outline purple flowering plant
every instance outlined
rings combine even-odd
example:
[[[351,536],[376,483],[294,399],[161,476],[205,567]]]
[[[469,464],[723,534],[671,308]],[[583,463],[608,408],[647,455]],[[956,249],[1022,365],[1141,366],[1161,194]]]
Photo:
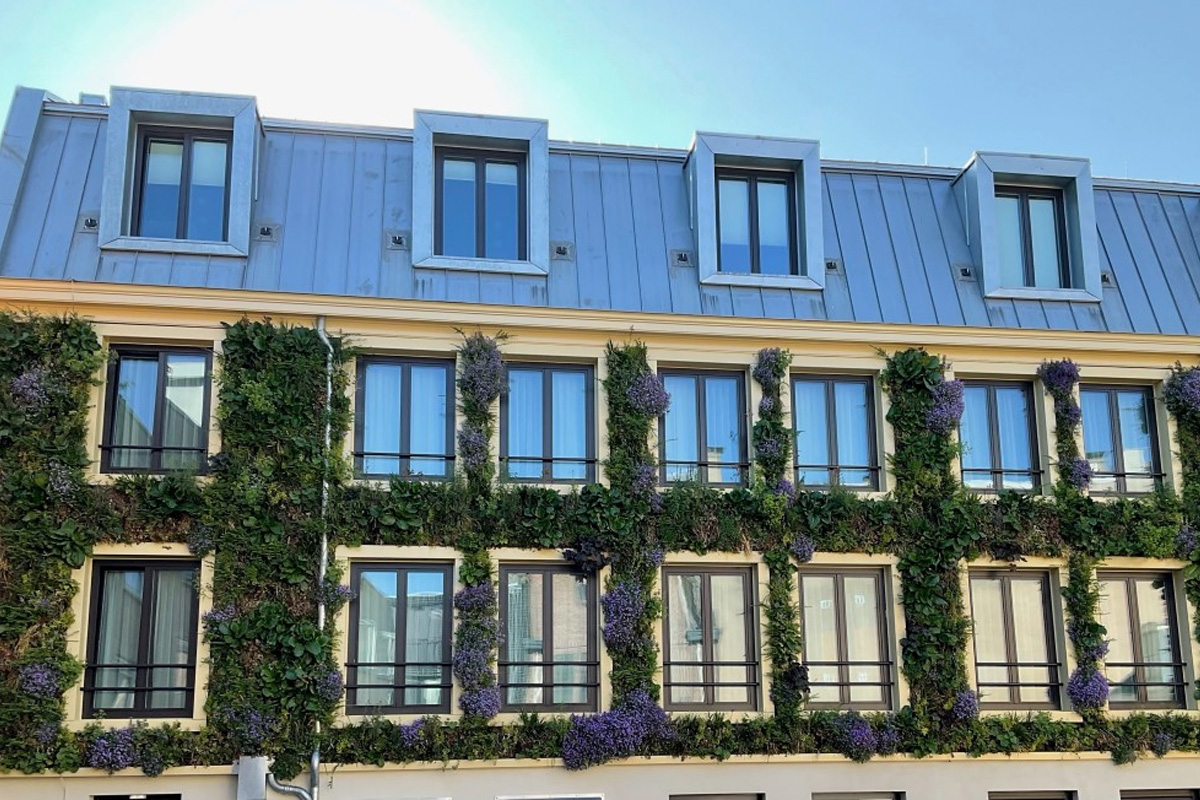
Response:
[[[39,367],[34,367],[11,379],[9,386],[10,393],[15,401],[30,411],[35,412],[41,408],[49,398],[46,371]]]
[[[427,724],[425,717],[408,724],[403,724],[399,726],[400,739],[406,749],[411,750],[415,749],[420,743],[422,738],[422,733]]]
[[[933,401],[926,414],[926,428],[932,433],[943,436],[947,435],[958,426],[964,410],[963,393],[964,387],[962,382],[958,380],[942,381],[935,384],[931,391]]]
[[[134,727],[128,726],[99,732],[86,748],[84,762],[89,767],[114,772],[134,766],[138,760]]]
[[[794,559],[799,563],[807,563],[811,561],[816,551],[815,543],[811,537],[805,534],[798,534],[792,541],[789,547],[789,552]]]
[[[1164,400],[1169,412],[1180,420],[1200,421],[1200,367],[1186,367],[1176,364],[1163,387]]]
[[[856,762],[867,762],[878,752],[879,743],[877,734],[869,721],[857,712],[852,711],[836,718],[837,741],[842,754]]]
[[[464,422],[458,433],[458,449],[463,469],[468,472],[477,472],[487,464],[490,458],[490,449],[488,437],[485,431]]]
[[[661,416],[670,408],[670,397],[664,386],[660,377],[652,372],[645,372],[638,376],[629,386],[626,394],[630,407],[637,413],[645,417],[654,418]]]
[[[221,708],[216,715],[216,719],[225,732],[236,744],[241,753],[247,755],[261,754],[267,739],[271,736],[276,726],[276,720],[262,711],[244,706]]]
[[[58,698],[61,689],[58,671],[51,665],[43,663],[23,665],[19,670],[19,682],[21,691],[32,697],[45,699]]]
[[[753,373],[753,377],[762,389],[762,397],[758,405],[758,418],[754,424],[752,440],[754,445],[756,465],[766,486],[775,486],[787,476],[790,470],[790,461],[793,432],[787,424],[783,413],[782,392],[791,359],[790,352],[777,348],[766,348],[759,351]]]
[[[586,716],[573,715],[562,743],[562,759],[567,769],[580,770],[616,759],[637,755],[651,742],[673,739],[674,732],[667,714],[644,689],[630,692],[622,704],[609,711]]]
[[[631,578],[614,583],[610,589],[601,596],[601,606],[604,616],[603,636],[607,645],[614,649],[631,649],[641,644],[643,640],[642,622],[646,612],[646,597],[642,586]]]
[[[962,690],[957,694],[951,707],[951,714],[957,721],[964,721],[972,719],[978,716],[979,710],[979,704],[978,697],[974,691],[968,690]]]
[[[1068,680],[1066,690],[1072,704],[1077,711],[1101,709],[1107,701],[1109,694],[1109,685],[1104,675],[1096,669],[1094,665],[1081,665],[1074,670]]]
[[[464,690],[459,699],[459,708],[470,717],[489,719],[500,712],[500,695],[493,666],[500,641],[497,596],[489,575],[484,577],[482,582],[468,586],[454,595],[454,605],[458,613],[458,622],[455,634],[455,647],[452,659],[452,673]]]
[[[1173,747],[1173,737],[1168,733],[1159,731],[1151,737],[1150,750],[1156,757],[1161,758],[1165,756]]]
[[[1188,560],[1192,560],[1193,555],[1200,546],[1200,536],[1195,526],[1186,522],[1181,525],[1176,537],[1176,550],[1177,554],[1181,559]]]
[[[499,687],[494,686],[483,686],[463,691],[459,699],[459,707],[466,715],[485,719],[490,719],[499,713],[501,705],[501,697]]]
[[[1090,464],[1086,459],[1077,457],[1066,462],[1060,462],[1060,469],[1063,480],[1070,486],[1076,489],[1085,489],[1090,483],[1093,476],[1093,470]]]
[[[1068,359],[1044,362],[1039,368],[1037,373],[1039,378],[1049,393],[1055,397],[1071,395],[1080,377],[1078,366],[1072,361]]]
[[[330,669],[317,676],[313,683],[314,693],[321,699],[332,703],[341,698],[344,690],[344,682],[340,671],[336,669]]]

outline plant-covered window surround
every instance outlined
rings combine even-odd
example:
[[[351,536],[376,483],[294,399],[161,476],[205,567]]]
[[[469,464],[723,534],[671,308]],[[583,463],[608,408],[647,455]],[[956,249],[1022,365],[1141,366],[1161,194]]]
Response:
[[[1038,444],[1038,431],[1030,384],[1017,381],[964,381],[965,410],[960,435],[963,451],[962,470],[964,484],[977,491],[996,492],[1007,490],[1036,491],[1041,485],[1040,452]],[[1021,403],[1013,406],[1014,397]]]
[[[661,371],[660,376],[670,395],[673,386],[676,393],[673,406],[659,418],[659,432],[662,469],[660,480],[665,484],[687,481],[697,481],[705,484],[731,486],[745,483],[749,465],[746,452],[745,395],[745,376],[738,372],[670,369]],[[728,454],[720,444],[732,444],[734,452]]]
[[[793,414],[796,439],[795,475],[797,484],[810,488],[841,486],[873,490],[878,488],[879,467],[877,453],[876,423],[873,399],[873,379],[868,376],[843,376],[827,378],[797,374],[792,377]],[[823,453],[826,457],[822,463],[810,463],[807,453]],[[801,430],[801,416],[819,426],[812,430]],[[801,411],[803,405],[811,405],[811,415]]]
[[[1164,476],[1161,468],[1153,391],[1150,387],[1084,384],[1080,388],[1084,448],[1093,473],[1089,487],[1092,494],[1111,494],[1148,493],[1161,484]]]
[[[365,356],[358,359],[355,426],[354,468],[357,476],[367,478],[387,478],[394,475],[409,479],[447,479],[453,476],[454,450],[454,362],[447,360],[377,356]]]
[[[1055,632],[1058,628],[1052,609],[1053,598],[1049,573],[1041,571],[972,570],[970,574],[971,606],[975,648],[975,671],[981,706],[1058,709],[1061,682]]]
[[[511,481],[574,484],[585,484],[595,481],[595,430],[593,369],[586,365],[522,363],[507,363],[508,391],[501,396],[500,423],[501,477]]]
[[[1111,639],[1105,670],[1110,684],[1110,706],[1114,708],[1181,708],[1184,700],[1183,660],[1181,656],[1172,575],[1167,573],[1125,572],[1097,572],[1102,597],[1101,616]]]

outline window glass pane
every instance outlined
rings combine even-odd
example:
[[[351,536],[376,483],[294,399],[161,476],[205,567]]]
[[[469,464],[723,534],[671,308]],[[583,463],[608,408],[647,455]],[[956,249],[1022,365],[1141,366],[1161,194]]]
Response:
[[[704,668],[699,665],[688,667],[687,662],[701,662],[705,659],[703,649],[705,634],[702,623],[701,588],[702,577],[697,574],[669,574],[667,578],[668,601],[668,656],[672,663],[669,678],[672,684],[686,683],[695,685],[685,686],[673,685],[670,689],[670,702],[677,704],[698,704],[704,702]]]
[[[154,431],[158,374],[158,358],[121,356],[117,368],[117,386],[111,420],[111,466],[116,469],[149,469],[152,465],[150,448]]]
[[[222,141],[193,141],[192,145],[189,196],[187,212],[187,238],[212,241],[223,241],[225,236],[226,184],[227,143]]]
[[[1169,605],[1172,601],[1169,592],[1170,583],[1159,579],[1141,579],[1134,581],[1138,615],[1140,641],[1143,663],[1149,665],[1145,669],[1147,700],[1152,703],[1175,702],[1177,698],[1174,684],[1175,676],[1174,633],[1172,629]]]
[[[488,162],[485,166],[486,196],[486,229],[485,256],[489,258],[515,260],[519,258],[519,216],[518,165],[511,163]]]
[[[995,391],[1001,463],[1002,469],[1028,471],[1032,469],[1030,414],[1027,392],[1020,388],[1010,387],[998,387]],[[1029,489],[1033,487],[1032,475],[1006,473],[1002,479],[1002,489]]]
[[[784,182],[758,180],[757,185],[758,215],[758,240],[760,272],[764,274],[786,275],[791,273],[790,230],[788,203],[788,185]]]
[[[413,571],[407,574],[405,658],[405,686],[426,688],[405,688],[404,699],[405,705],[435,705],[441,703],[443,670],[439,662],[443,660],[443,637],[445,617],[445,574],[440,571]]]
[[[1155,470],[1152,442],[1153,433],[1149,393],[1142,391],[1122,391],[1117,393],[1117,400],[1124,468],[1128,476],[1139,472],[1150,477]],[[1152,491],[1153,479],[1148,477],[1140,478],[1127,478],[1127,490],[1137,492]]]
[[[1049,605],[1045,582],[1040,579],[1013,578],[1010,582],[1012,601],[1012,625],[1016,659],[1019,663],[1029,665],[1018,667],[1018,681],[1023,684],[1034,684],[1018,688],[1018,701],[1024,703],[1047,703],[1053,701],[1054,696],[1048,684],[1053,673],[1053,668],[1033,664],[1045,665],[1051,661],[1049,642],[1050,633],[1046,624],[1046,610]]]
[[[182,178],[183,142],[150,141],[147,146],[144,181],[140,201],[139,236],[146,237],[175,239],[178,234],[178,217],[181,194],[180,187]]]
[[[842,485],[857,487],[869,487],[872,482],[871,471],[864,469],[848,469],[844,467],[863,467],[871,465],[870,448],[871,427],[869,419],[868,386],[861,382],[839,382],[834,385],[834,391],[836,408],[837,456],[838,464],[844,466],[840,473],[840,481]]]
[[[667,481],[693,480],[699,477],[696,464],[699,460],[697,385],[697,378],[675,375],[666,375],[664,379],[664,385],[671,398],[670,406],[665,415],[665,475]]]
[[[1029,209],[1035,286],[1042,288],[1063,288],[1058,235],[1057,204],[1053,199],[1043,198],[1029,198]]]
[[[508,374],[507,421],[508,426],[507,437],[508,454],[507,471],[510,478],[541,480],[543,473],[542,457],[544,452],[543,433],[543,374],[541,370],[516,369],[510,368]]]
[[[441,365],[415,365],[410,368],[411,394],[411,408],[409,418],[412,457],[409,468],[413,475],[445,476],[449,473],[446,459],[436,456],[449,454],[447,427],[448,401],[447,393],[448,367]]]
[[[749,629],[747,617],[746,588],[746,576],[740,575],[715,574],[710,576],[711,584],[713,659],[719,662],[746,662],[750,660],[747,637]],[[749,698],[749,667],[731,665],[715,665],[714,678],[718,685],[715,695],[715,703],[746,703]]]
[[[719,179],[719,221],[720,251],[719,268],[721,272],[750,273],[749,195],[748,182],[744,180],[730,179]]]
[[[196,354],[166,354],[166,377],[162,443],[164,448],[194,448],[196,452],[184,452],[165,449],[162,455],[162,467],[167,470],[178,469],[196,470],[203,466],[204,457],[203,448],[207,420],[204,413],[204,403],[207,386],[207,356]]]
[[[362,470],[364,474],[383,475],[398,474],[400,470],[400,460],[397,454],[401,452],[401,419],[400,407],[402,392],[403,366],[395,363],[366,363],[363,384],[362,407],[358,410],[362,418],[363,452],[376,455],[363,455]]]
[[[552,400],[553,406],[552,455],[556,460],[552,467],[554,480],[584,480],[588,477],[587,452],[589,414],[587,404],[589,374],[577,370],[552,373]]]
[[[476,233],[475,182],[476,166],[474,161],[447,158],[443,162],[442,209],[442,254],[449,256],[476,257]]]
[[[507,668],[507,704],[538,704],[543,702],[543,669],[545,632],[543,628],[544,602],[543,575],[538,572],[509,572],[507,579],[507,619],[506,659],[515,663]],[[526,687],[520,684],[539,684]]]
[[[999,254],[1001,285],[1005,287],[1021,287],[1026,286],[1020,216],[1020,200],[1016,197],[996,196],[996,219]]]
[[[1113,434],[1110,413],[1109,392],[1081,390],[1080,398],[1085,455],[1095,473],[1112,473],[1116,471]],[[1116,479],[1111,475],[1096,474],[1093,478],[1090,485],[1094,491],[1109,492],[1116,490]]]
[[[804,634],[803,642],[805,662],[809,668],[809,678],[812,685],[810,701],[814,703],[827,703],[838,702],[840,698],[837,686],[839,680],[837,664],[839,658],[837,641],[838,611],[836,607],[834,576],[824,575],[802,575],[800,580]]]
[[[878,703],[884,701],[884,689],[880,684],[882,677],[878,663],[882,661],[878,584],[874,576],[850,574],[844,578],[845,615],[847,656],[849,663],[850,697],[851,703]]]
[[[553,660],[555,664],[552,676],[554,685],[552,703],[557,704],[582,704],[587,702],[587,686],[561,684],[586,684],[588,676],[587,666],[570,666],[572,662],[586,662],[588,658],[589,623],[588,618],[589,596],[589,581],[580,575],[556,572],[552,574],[553,612]]]
[[[989,489],[993,487],[992,477],[989,471],[991,467],[991,452],[990,413],[987,388],[980,386],[967,386],[964,390],[964,411],[959,430],[962,449],[963,480],[966,486],[977,489]]]
[[[352,680],[358,687],[351,701],[360,706],[393,706],[396,677],[394,664],[396,659],[397,615],[397,574],[395,570],[364,571],[360,573],[356,597],[358,620],[356,661],[374,666],[359,666]]]
[[[1105,626],[1110,646],[1105,662],[1105,672],[1110,688],[1110,703],[1134,702],[1138,700],[1133,642],[1134,633],[1129,611],[1126,581],[1120,579],[1108,580],[1100,578],[1098,584],[1100,595],[1099,611],[1100,623]]]
[[[187,686],[190,671],[188,666],[192,656],[193,640],[192,627],[197,601],[195,585],[197,577],[195,569],[159,570],[150,625],[150,651],[151,663],[171,666],[156,667],[150,671],[150,685],[152,689],[147,699],[147,706],[158,709],[181,709],[187,706],[187,695],[184,690]],[[158,691],[167,687],[173,691]]]
[[[997,578],[977,576],[971,578],[971,609],[977,671],[977,679],[980,685],[981,700],[985,702],[1011,702],[1008,690],[999,684],[1008,683],[1008,671],[1004,665],[1008,660],[1005,642],[1004,621],[1005,614],[1002,591],[1002,581]]]
[[[107,570],[103,572],[96,651],[95,691],[93,701],[95,709],[132,709],[135,703],[136,671],[140,639],[144,573],[140,570]]]
[[[739,381],[732,377],[707,377],[704,382],[705,386],[707,459],[710,464],[707,471],[707,481],[714,483],[736,483],[741,481],[741,468],[737,465],[742,456],[739,398]],[[716,466],[720,464],[727,464],[730,466]]]
[[[793,416],[796,433],[796,461],[802,465],[826,465],[831,463],[829,449],[827,424],[826,389],[824,382],[796,380],[793,385]],[[796,482],[816,486],[830,486],[829,470],[825,469],[800,467],[797,472]]]

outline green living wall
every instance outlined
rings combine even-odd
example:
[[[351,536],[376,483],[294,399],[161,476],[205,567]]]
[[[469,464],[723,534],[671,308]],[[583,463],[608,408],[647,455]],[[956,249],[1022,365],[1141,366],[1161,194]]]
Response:
[[[724,758],[732,754],[838,752],[859,761],[890,753],[1109,751],[1116,761],[1200,747],[1200,724],[1187,715],[1139,714],[1117,718],[1104,713],[1103,631],[1096,619],[1095,563],[1108,556],[1183,557],[1187,595],[1200,601],[1200,551],[1194,529],[1200,480],[1200,372],[1178,367],[1165,387],[1166,403],[1177,424],[1186,491],[1099,503],[1085,496],[1086,471],[1073,442],[1080,417],[1073,390],[1079,375],[1070,361],[1045,364],[1041,381],[1055,401],[1060,476],[1052,498],[1007,494],[987,503],[963,491],[951,469],[963,387],[944,378],[942,359],[918,349],[893,353],[881,377],[895,438],[895,493],[884,499],[801,490],[789,482],[791,434],[782,406],[790,356],[777,348],[760,351],[752,375],[763,391],[752,434],[756,468],[750,487],[724,492],[689,485],[656,492],[657,465],[646,441],[669,400],[640,343],[611,344],[606,352],[610,486],[587,486],[572,494],[495,483],[489,445],[495,399],[503,389],[502,336],[466,335],[459,353],[459,480],[451,483],[393,483],[388,491],[351,483],[341,446],[348,426],[347,347],[333,339],[331,356],[316,330],[245,320],[229,325],[219,363],[216,411],[223,445],[205,482],[186,476],[124,478],[104,487],[85,482],[88,401],[105,356],[90,325],[81,319],[0,315],[0,743],[0,769],[27,771],[139,768],[150,775],[176,765],[228,764],[241,754],[268,754],[282,778],[299,773],[318,738],[328,764],[559,756],[570,769],[647,754]],[[211,611],[202,623],[211,658],[205,729],[194,733],[166,723],[69,731],[63,724],[63,694],[79,680],[81,666],[67,650],[75,570],[100,542],[186,542],[195,555],[215,558]],[[462,688],[461,718],[399,725],[379,718],[332,727],[344,686],[334,657],[336,609],[346,601],[337,564],[317,575],[321,535],[333,544],[442,545],[462,551],[453,672]],[[601,600],[604,644],[612,658],[613,705],[601,713],[564,719],[526,715],[514,724],[498,724],[496,594],[488,547],[556,548],[583,571],[609,566]],[[655,578],[666,552],[761,552],[770,570],[762,617],[774,713],[735,722],[720,715],[665,715],[660,706],[654,626],[662,613]],[[1028,556],[1062,557],[1068,562],[1068,633],[1079,666],[1064,688],[1078,714],[1071,721],[1033,714],[981,717],[969,686],[966,647],[970,630],[960,586],[960,562],[983,555],[1015,563]],[[803,665],[794,572],[816,552],[893,553],[898,559],[905,613],[901,646],[908,705],[896,713],[805,712],[808,676]],[[318,598],[330,604],[329,625],[315,623]],[[333,404],[325,406],[327,359],[333,364]],[[322,479],[333,487],[322,516]]]

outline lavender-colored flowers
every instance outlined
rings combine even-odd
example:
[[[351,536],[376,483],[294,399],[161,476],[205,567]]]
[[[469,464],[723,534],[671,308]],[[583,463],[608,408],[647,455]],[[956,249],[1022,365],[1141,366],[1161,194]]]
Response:
[[[804,534],[800,534],[794,539],[789,547],[789,552],[796,561],[800,563],[807,563],[811,561],[815,553],[815,544],[811,537]]]
[[[190,528],[188,535],[187,542],[190,554],[200,557],[206,556],[214,550],[215,546],[213,530],[209,526],[202,524],[196,524]]]
[[[836,720],[839,746],[844,755],[857,762],[866,762],[878,751],[878,738],[869,721],[856,712],[852,712],[841,716]]]
[[[253,708],[239,707],[225,707],[219,711],[217,716],[225,725],[229,733],[238,743],[243,752],[247,754],[256,754],[260,753],[266,740],[270,736],[275,725],[275,719]]]
[[[420,742],[423,729],[426,725],[426,721],[423,717],[409,724],[399,726],[400,736],[402,742],[406,749],[410,750],[416,747]]]
[[[781,456],[784,449],[784,444],[777,438],[766,437],[759,440],[756,444],[756,453],[760,459],[773,459]]]
[[[1077,365],[1069,359],[1045,362],[1040,366],[1037,374],[1049,393],[1057,397],[1070,395],[1079,379],[1079,370]]]
[[[615,759],[631,756],[641,751],[648,741],[673,738],[673,732],[666,712],[657,706],[645,690],[637,690],[629,694],[622,705],[610,711],[588,716],[571,716],[569,729],[563,739],[562,756],[566,769],[579,770]]]
[[[1165,382],[1163,391],[1165,403],[1170,413],[1179,418],[1200,418],[1200,368],[1192,367],[1184,368],[1177,366]]]
[[[1159,732],[1154,734],[1151,740],[1150,749],[1157,757],[1162,758],[1173,748],[1173,738],[1169,733]]]
[[[975,718],[979,712],[978,696],[972,690],[963,690],[956,695],[955,700],[951,708],[951,714],[957,721],[964,721]]]
[[[646,494],[652,492],[657,482],[657,472],[654,466],[646,463],[640,463],[634,467],[632,483],[632,488],[635,494]]]
[[[337,607],[350,600],[354,597],[354,590],[349,586],[345,585],[329,580],[324,580],[321,585],[320,598],[327,606]]]
[[[463,692],[459,699],[459,707],[465,714],[490,719],[500,712],[501,698],[499,687],[493,686],[484,686]]]
[[[487,462],[490,456],[488,439],[484,432],[478,429],[465,425],[458,431],[458,444],[459,454],[464,469],[472,472],[481,469]]]
[[[627,398],[630,405],[636,413],[652,418],[660,416],[668,410],[670,403],[670,397],[665,388],[662,381],[657,375],[648,372],[640,375],[631,383],[627,391]]]
[[[761,399],[759,405],[759,416],[765,416],[769,414],[776,408],[776,400],[770,395],[764,395]]]
[[[211,610],[203,616],[203,621],[206,627],[214,628],[224,623],[232,621],[238,614],[236,607],[231,604],[228,604]]]
[[[85,755],[85,764],[90,767],[115,772],[132,766],[138,761],[133,727],[125,727],[99,733],[87,748]]]
[[[455,677],[464,685],[478,685],[486,681],[491,674],[490,663],[491,651],[478,648],[467,648],[459,647],[454,653],[452,659],[452,666]]]
[[[1073,396],[1055,397],[1054,404],[1057,425],[1072,431],[1080,424],[1082,417],[1082,412],[1079,404],[1075,401]]]
[[[895,723],[893,718],[889,715],[882,729],[876,731],[877,739],[877,753],[880,755],[890,755],[896,753],[900,747],[900,732]]]
[[[773,394],[778,388],[786,372],[791,360],[790,353],[779,348],[765,348],[759,351],[757,361],[753,371],[753,378],[767,391]]]
[[[465,588],[454,594],[454,606],[461,614],[490,614],[496,606],[496,596],[494,587],[490,580],[486,582]]]
[[[796,487],[792,481],[786,478],[781,478],[771,490],[775,495],[786,498],[789,503],[794,502],[796,495]]]
[[[645,613],[646,599],[640,585],[633,581],[628,580],[617,583],[601,597],[601,605],[605,619],[603,633],[606,644],[611,648],[621,649],[634,647],[642,641],[640,623]]]
[[[58,461],[52,460],[47,463],[46,472],[48,480],[47,487],[49,493],[59,498],[69,497],[75,491],[75,485],[70,468]]]
[[[1060,468],[1064,481],[1069,485],[1077,489],[1086,488],[1090,483],[1093,476],[1093,471],[1089,462],[1083,458],[1077,458],[1060,464]]]
[[[466,337],[460,349],[460,371],[458,379],[458,386],[465,402],[473,403],[479,408],[486,408],[506,389],[506,373],[497,341],[478,332]]]
[[[1089,642],[1076,642],[1076,649],[1077,660],[1082,663],[1094,664],[1105,659],[1109,651],[1109,642],[1104,640],[1097,640]]]
[[[344,688],[344,683],[340,671],[332,669],[315,678],[313,688],[318,697],[329,702],[334,702],[341,698]]]
[[[1177,554],[1182,558],[1186,560],[1190,560],[1191,556],[1200,546],[1200,534],[1199,536],[1197,530],[1191,523],[1184,523],[1180,528],[1176,538],[1176,546]]]
[[[10,382],[9,387],[12,397],[21,405],[32,411],[36,411],[47,401],[49,396],[46,385],[46,375],[43,369],[34,367],[13,378]]]
[[[463,690],[458,706],[468,715],[489,719],[499,712],[500,696],[492,666],[492,659],[499,642],[499,624],[496,614],[496,597],[494,585],[489,580],[460,590],[454,597],[454,604],[459,613],[459,620],[455,638],[455,649],[452,661],[452,670]]]
[[[1067,685],[1067,694],[1076,710],[1098,709],[1104,706],[1108,698],[1109,692],[1109,686],[1106,677],[1092,667],[1085,667],[1081,666],[1076,669],[1069,678]]]
[[[23,665],[19,671],[19,682],[21,691],[32,697],[47,699],[58,697],[60,693],[59,678],[59,673],[53,666],[42,663]]]
[[[963,393],[964,386],[960,380],[951,380],[936,384],[932,390],[933,402],[926,415],[926,427],[932,432],[939,435],[947,435],[959,424],[964,410]]]
[[[661,547],[655,547],[646,551],[645,556],[646,563],[652,568],[656,569],[665,563],[666,551]]]
[[[43,746],[48,746],[57,740],[59,733],[60,727],[57,722],[47,722],[39,726],[35,733],[36,740]]]

